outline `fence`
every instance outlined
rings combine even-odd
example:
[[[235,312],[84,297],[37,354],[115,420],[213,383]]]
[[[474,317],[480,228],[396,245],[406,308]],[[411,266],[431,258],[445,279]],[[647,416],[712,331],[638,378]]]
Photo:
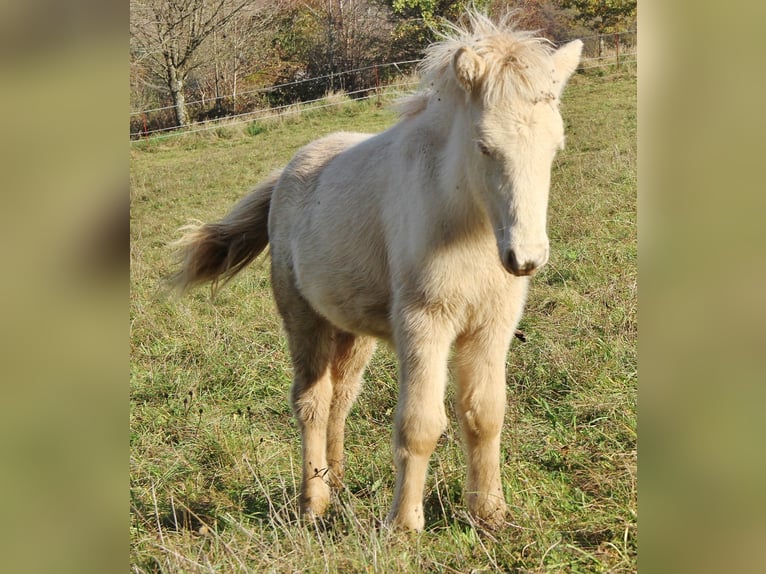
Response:
[[[636,31],[624,32],[598,35],[582,38],[584,43],[583,52],[583,62],[581,66],[586,69],[590,67],[598,67],[601,63],[606,65],[613,64],[618,68],[623,64],[636,62],[637,46],[637,36]]]
[[[415,85],[414,80],[406,81],[407,76],[411,78],[419,59],[370,66],[307,78],[299,78],[294,81],[220,97],[214,100],[208,98],[186,102],[187,114],[200,120],[196,124],[207,124],[222,119],[249,118],[250,121],[296,108],[296,104],[311,105],[326,99],[327,94],[336,91],[342,92],[354,99],[364,99],[407,86]],[[174,124],[173,105],[131,112],[131,139],[180,129]],[[218,109],[234,110],[244,108],[248,111],[230,112],[218,114],[214,110],[205,110],[213,102]],[[244,105],[248,101],[255,101],[251,106]]]
[[[355,100],[386,97],[415,87],[417,81],[414,76],[415,67],[421,60],[409,60],[369,66],[307,78],[299,78],[290,82],[213,98],[203,98],[185,103],[189,117],[196,118],[196,122],[184,128],[175,125],[172,105],[130,112],[130,140],[135,141],[152,136],[174,136],[214,129],[225,119],[227,125],[249,122],[277,115],[299,114],[304,111],[342,105],[346,100],[331,97],[327,94],[338,90]],[[581,38],[584,44],[580,70],[611,68],[619,69],[637,63],[637,36],[635,31],[625,32]]]

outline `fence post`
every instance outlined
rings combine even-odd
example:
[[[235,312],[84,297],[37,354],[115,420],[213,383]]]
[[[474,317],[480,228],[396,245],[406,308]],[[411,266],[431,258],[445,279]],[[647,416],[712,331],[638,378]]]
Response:
[[[620,65],[620,39],[621,33],[617,33],[616,36],[616,66],[619,71]]]
[[[377,107],[381,107],[381,95],[379,75],[378,67],[376,64],[374,67],[375,80],[376,84]]]

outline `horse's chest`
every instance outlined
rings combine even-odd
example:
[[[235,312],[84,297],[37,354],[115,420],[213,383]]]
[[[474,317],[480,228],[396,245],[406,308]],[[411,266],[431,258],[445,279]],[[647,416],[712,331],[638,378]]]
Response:
[[[454,256],[444,256],[431,263],[419,281],[425,296],[435,301],[445,301],[457,307],[471,308],[488,304],[495,298],[501,296],[507,285],[508,276],[502,270],[496,258],[487,257],[482,253],[461,253]]]
[[[479,238],[475,241],[464,241],[454,246],[444,246],[418,258],[420,262],[413,261],[400,269],[395,287],[400,308],[424,308],[439,309],[448,314],[457,327],[471,322],[473,318],[491,313],[505,305],[504,299],[514,291],[514,278],[504,271],[499,261],[493,242]]]

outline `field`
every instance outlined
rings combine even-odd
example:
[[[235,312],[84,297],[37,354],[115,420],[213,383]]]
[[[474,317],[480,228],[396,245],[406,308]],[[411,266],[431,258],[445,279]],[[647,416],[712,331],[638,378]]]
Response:
[[[636,406],[637,392],[636,83],[635,72],[575,75],[566,91],[562,106],[568,145],[555,161],[549,213],[551,261],[534,279],[521,328],[527,340],[512,343],[507,365],[508,403],[503,439],[503,480],[510,511],[507,528],[489,533],[471,522],[461,499],[465,465],[454,415],[433,456],[426,491],[426,530],[419,534],[397,534],[380,526],[392,500],[394,477],[389,437],[397,392],[396,360],[392,351],[381,344],[365,376],[364,389],[347,422],[347,481],[324,520],[306,524],[297,519],[297,489],[300,478],[299,437],[287,400],[291,375],[286,345],[270,293],[267,260],[258,262],[212,298],[205,289],[177,301],[162,296],[161,279],[173,266],[168,242],[178,237],[177,228],[191,220],[215,220],[271,170],[284,164],[298,147],[323,134],[338,130],[379,131],[397,121],[393,112],[368,100],[244,126],[223,127],[204,133],[132,144],[131,157],[130,559],[132,572],[633,572],[637,569]]]

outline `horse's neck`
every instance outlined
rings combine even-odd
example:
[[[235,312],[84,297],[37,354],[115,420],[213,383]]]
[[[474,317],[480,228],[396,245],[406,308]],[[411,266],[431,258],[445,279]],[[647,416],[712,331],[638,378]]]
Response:
[[[467,158],[471,156],[466,151],[466,145],[473,145],[467,111],[462,109],[464,95],[460,93],[452,96],[435,94],[426,108],[413,120],[410,133],[417,133],[425,139],[423,149],[434,155],[428,163],[437,166],[436,171],[429,176],[435,178],[433,182],[440,196],[439,200],[440,216],[443,222],[447,221],[450,226],[462,228],[466,230],[486,231],[488,222],[486,211],[480,199],[480,192],[473,185],[469,176],[470,165],[466,165]]]

